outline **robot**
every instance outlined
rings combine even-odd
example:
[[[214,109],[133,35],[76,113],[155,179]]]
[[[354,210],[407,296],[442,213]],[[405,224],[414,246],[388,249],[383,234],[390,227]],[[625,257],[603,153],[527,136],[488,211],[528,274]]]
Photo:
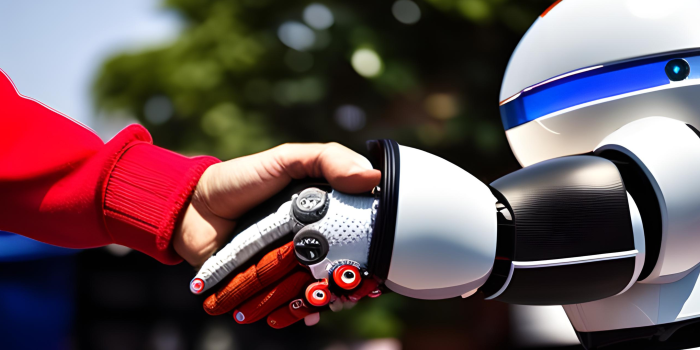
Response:
[[[356,289],[361,279],[372,279],[394,292],[421,300],[471,296],[480,290],[486,299],[518,304],[563,306],[583,346],[588,349],[626,347],[676,349],[700,345],[693,333],[700,327],[700,181],[700,53],[700,1],[559,0],[541,15],[522,39],[511,58],[502,83],[500,110],[508,141],[522,168],[487,185],[445,160],[387,139],[368,142],[375,166],[382,171],[382,182],[371,195],[353,196],[317,187],[304,189],[263,220],[246,228],[203,266],[189,287],[196,295],[205,292],[276,241],[293,239],[296,257],[318,281],[307,289],[306,301],[318,308],[328,304],[328,296]]]

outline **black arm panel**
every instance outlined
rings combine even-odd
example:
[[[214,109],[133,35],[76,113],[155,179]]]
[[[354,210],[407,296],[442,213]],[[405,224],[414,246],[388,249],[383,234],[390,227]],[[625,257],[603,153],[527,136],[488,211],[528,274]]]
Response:
[[[627,194],[618,169],[611,161],[593,156],[571,156],[541,162],[500,178],[491,184],[493,192],[508,212],[499,216],[499,232],[497,258],[492,277],[483,288],[485,294],[505,302],[538,305],[551,305],[587,302],[617,294],[627,286],[633,276],[635,265],[635,247]]]

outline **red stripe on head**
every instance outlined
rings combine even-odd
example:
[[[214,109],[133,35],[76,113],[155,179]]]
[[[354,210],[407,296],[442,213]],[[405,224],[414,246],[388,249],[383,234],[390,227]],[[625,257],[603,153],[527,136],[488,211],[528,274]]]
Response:
[[[557,0],[544,11],[540,16],[541,17],[543,17],[550,12],[553,8],[559,4],[562,0]]]

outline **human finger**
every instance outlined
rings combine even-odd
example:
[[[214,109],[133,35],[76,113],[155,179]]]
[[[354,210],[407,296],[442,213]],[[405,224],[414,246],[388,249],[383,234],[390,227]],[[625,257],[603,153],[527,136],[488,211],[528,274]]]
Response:
[[[345,193],[359,193],[369,191],[379,183],[381,176],[380,171],[373,169],[370,162],[363,156],[337,143],[326,144],[287,144],[256,154],[231,160],[217,165],[205,190],[209,196],[218,193],[226,196],[215,196],[220,199],[209,204],[213,212],[220,216],[235,220],[247,211],[260,204],[284,188],[292,179],[315,178],[325,178],[333,188]]]

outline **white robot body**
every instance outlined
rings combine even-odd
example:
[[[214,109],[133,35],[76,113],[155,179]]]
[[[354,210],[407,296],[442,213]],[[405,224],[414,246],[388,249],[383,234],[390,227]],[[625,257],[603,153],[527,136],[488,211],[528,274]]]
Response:
[[[629,206],[634,226],[635,206],[639,209],[645,240],[645,262],[636,284],[614,296],[586,302],[570,303],[564,307],[584,346],[591,348],[645,338],[652,343],[639,346],[652,348],[660,344],[665,348],[688,347],[683,341],[667,342],[677,330],[700,320],[700,286],[696,287],[700,273],[700,193],[700,134],[693,126],[700,127],[700,25],[697,19],[700,0],[654,1],[648,0],[565,0],[557,2],[540,16],[524,36],[510,59],[501,87],[500,110],[509,143],[520,164],[526,168],[561,157],[592,153],[615,163],[632,198]]]
[[[604,137],[631,121],[651,116],[660,115],[694,124],[700,123],[700,115],[696,112],[700,106],[697,95],[700,91],[700,61],[697,50],[700,46],[700,23],[695,16],[700,8],[700,2],[692,0],[657,1],[637,0],[567,0],[559,3],[536,21],[522,39],[511,58],[504,77],[500,96],[502,117],[511,148],[521,165],[526,166],[548,159],[568,155],[591,152]],[[686,80],[675,82],[665,79],[664,64],[671,58],[683,58],[692,66]]]
[[[671,323],[697,318],[700,314],[700,272],[700,268],[695,268],[678,281],[665,284],[651,284],[637,283],[624,293],[608,298],[587,303],[567,305],[563,306],[574,328],[579,332],[598,332],[652,326]]]
[[[697,180],[700,170],[700,137],[685,123],[667,118],[653,117],[639,120],[627,125],[605,138],[596,150],[596,154],[604,155],[608,152],[620,152],[633,160],[649,179],[659,205],[662,232],[646,232],[647,235],[662,235],[654,267],[649,275],[626,291],[615,296],[587,303],[567,305],[563,306],[575,329],[580,332],[595,332],[653,326],[691,319],[700,316],[700,288],[698,284],[700,271],[700,256],[696,253],[700,243],[700,195],[700,184]]]
[[[656,264],[650,275],[642,280],[641,283],[665,283],[674,282],[684,277],[696,266],[700,263],[700,255],[697,250],[700,246],[700,180],[700,137],[685,123],[672,119],[657,117],[650,117],[633,122],[621,128],[604,139],[600,146],[596,148],[596,153],[600,154],[606,151],[620,152],[632,158],[648,177],[658,200],[662,226],[661,231],[661,243]]]

